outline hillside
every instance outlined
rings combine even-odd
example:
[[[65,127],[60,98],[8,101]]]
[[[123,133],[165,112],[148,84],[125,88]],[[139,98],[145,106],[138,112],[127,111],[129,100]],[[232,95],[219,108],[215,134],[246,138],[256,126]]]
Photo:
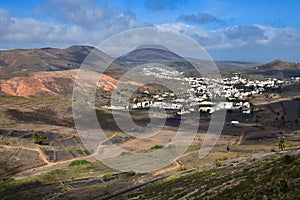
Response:
[[[300,199],[300,187],[299,183],[300,171],[299,165],[300,157],[299,150],[289,154],[283,153],[282,155],[278,154],[274,156],[263,158],[253,158],[245,163],[242,163],[237,159],[229,165],[212,169],[206,171],[190,173],[186,175],[181,175],[164,180],[150,185],[144,188],[130,193],[126,195],[121,195],[116,199],[292,199]]]
[[[122,66],[132,67],[143,64],[152,63],[159,63],[167,65],[174,68],[179,71],[183,72],[194,73],[194,67],[184,58],[163,47],[157,46],[143,46],[137,48],[130,52],[116,59],[116,63]],[[256,66],[258,63],[253,62],[233,61],[214,61],[217,66],[220,70],[232,70],[243,69]],[[193,60],[193,62],[197,63],[199,67],[204,67],[212,63],[210,62],[212,61],[189,58],[189,60]]]
[[[299,165],[300,158],[299,147],[282,152],[258,154],[252,157],[239,158],[222,162],[213,168],[200,171],[196,170],[183,171],[173,175],[164,176],[160,178],[151,180],[139,184],[135,181],[144,177],[141,175],[119,177],[111,181],[104,181],[100,178],[90,178],[70,179],[69,176],[87,177],[83,174],[89,172],[96,173],[100,171],[109,171],[99,162],[57,170],[22,180],[14,180],[10,179],[0,184],[0,197],[7,197],[4,199],[27,199],[29,196],[36,199],[143,199],[248,199],[283,199],[290,200],[299,199],[300,195],[300,189],[299,180],[300,174]]]
[[[219,70],[241,70],[253,67],[259,65],[259,63],[255,62],[239,61],[215,61],[216,64]]]
[[[89,46],[83,46],[75,45],[77,46],[72,46],[65,49],[50,48],[32,49],[18,49],[12,50],[0,51],[0,78],[10,78],[15,76],[26,75],[31,72],[44,71],[57,71],[73,69],[78,69],[86,57],[94,48]],[[97,57],[97,61],[100,62],[108,56],[102,52],[97,50],[95,54]]]
[[[78,69],[73,70],[58,71],[48,72],[37,72],[31,73],[26,76],[15,77],[5,80],[0,80],[0,95],[7,95],[27,97],[40,95],[45,94],[58,96],[61,95],[69,98],[72,94],[73,89],[73,85],[77,75]],[[102,90],[109,91],[115,88],[118,81],[112,77],[107,75],[102,74],[97,85],[97,88],[101,88]],[[79,86],[82,85],[82,88],[88,87],[87,83],[78,82]],[[125,84],[134,84],[141,85],[140,83],[136,83],[122,83]]]
[[[130,68],[133,67],[144,64],[151,63],[158,63],[173,67],[177,70],[181,71],[185,71],[194,67],[187,61],[182,57],[163,47],[157,46],[143,46],[137,48],[126,54],[116,59],[115,62],[122,66],[125,66]]]
[[[76,71],[89,53],[95,48],[95,47],[74,45],[65,49],[50,48],[32,49],[20,49],[0,51],[0,96],[8,95],[28,97],[47,93],[46,94],[70,96],[77,71]],[[178,70],[188,72],[193,71],[193,66],[183,58],[165,48],[158,46],[142,46],[122,56],[115,60],[114,64],[110,65],[97,86],[106,90],[110,90],[114,88],[118,78],[129,69],[138,65],[149,63],[161,63],[173,67]],[[234,69],[252,65],[254,63],[249,63],[229,61],[217,61],[216,64],[223,69]],[[95,66],[99,66],[111,57],[96,49],[94,55],[96,56],[92,62],[97,62]],[[203,60],[195,60],[200,66],[207,66],[210,62]]]
[[[13,77],[28,76],[29,72],[48,71],[58,71],[74,69],[78,69],[86,57],[95,47],[87,46],[75,45],[64,49],[53,48],[27,49],[22,49],[6,50],[0,51],[0,79],[8,79]],[[184,72],[188,75],[198,74],[190,63],[182,57],[161,46],[141,46],[122,56],[116,59],[106,72],[106,74],[116,78],[121,76],[125,72],[131,68],[140,65],[148,63],[159,63],[167,65],[174,68],[179,71]],[[244,70],[250,68],[248,72],[252,72],[253,67],[259,64],[254,62],[234,61],[215,61],[215,63],[220,70]],[[97,64],[98,67],[105,62],[105,60],[112,58],[99,50],[97,48],[94,53]],[[211,62],[206,60],[193,59],[194,62],[198,64],[199,67],[206,67]],[[266,71],[269,67],[265,67]],[[264,71],[263,68],[261,74]]]
[[[261,76],[277,78],[282,78],[280,79],[287,78],[296,77],[300,76],[300,65],[299,63],[287,62],[280,60],[274,60],[274,61],[264,64],[251,68],[249,68],[243,71],[241,71],[241,73],[247,76],[253,77],[257,76]]]
[[[7,95],[27,97],[44,93],[70,96],[75,78],[76,71],[89,53],[94,49],[93,47],[76,45],[63,49],[50,48],[32,49],[20,49],[0,51],[0,96]],[[104,76],[100,81],[98,87],[106,90],[110,90],[114,88],[118,78],[128,70],[136,66],[148,63],[159,63],[167,65],[185,73],[184,74],[188,76],[200,75],[187,60],[165,48],[158,46],[141,46],[122,56],[116,59],[114,63],[110,65]],[[245,76],[251,78],[273,77],[276,78],[289,78],[292,76],[300,76],[300,64],[296,63],[285,62],[280,60],[276,60],[269,63],[253,67],[258,64],[253,62],[231,61],[214,61],[224,75],[230,75],[234,72],[238,71]],[[93,66],[100,66],[108,59],[113,59],[99,50],[95,50],[93,61]],[[210,61],[193,59],[194,62],[198,64],[198,67],[208,68],[211,63]]]

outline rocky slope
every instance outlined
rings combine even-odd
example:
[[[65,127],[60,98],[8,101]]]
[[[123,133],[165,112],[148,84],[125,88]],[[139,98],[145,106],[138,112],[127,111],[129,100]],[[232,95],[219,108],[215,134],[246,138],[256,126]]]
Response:
[[[44,93],[48,94],[59,95],[64,95],[69,96],[72,92],[75,79],[76,79],[78,70],[76,69],[74,70],[57,71],[49,72],[40,72],[32,73],[25,77],[14,77],[10,79],[6,80],[0,80],[0,91],[5,94],[15,96],[20,96],[27,97],[39,95]],[[102,89],[108,91],[115,89],[118,82],[117,80],[110,76],[102,74],[99,80],[97,87]],[[86,87],[86,83],[80,81],[79,86]],[[141,86],[143,85],[139,83],[132,82],[130,83],[121,83],[124,84],[135,84]]]

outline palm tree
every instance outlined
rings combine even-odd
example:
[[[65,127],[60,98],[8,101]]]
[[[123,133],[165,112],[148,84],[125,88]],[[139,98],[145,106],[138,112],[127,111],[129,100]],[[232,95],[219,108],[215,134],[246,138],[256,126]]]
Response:
[[[281,149],[282,152],[285,148],[286,146],[286,141],[284,136],[280,137],[279,138],[279,145],[278,143],[279,149]]]

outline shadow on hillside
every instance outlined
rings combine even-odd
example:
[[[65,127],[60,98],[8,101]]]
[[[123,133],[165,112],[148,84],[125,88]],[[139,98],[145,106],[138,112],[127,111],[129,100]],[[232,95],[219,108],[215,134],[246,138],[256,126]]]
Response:
[[[7,114],[8,114],[15,119],[19,121],[25,122],[36,123],[43,123],[53,125],[63,126],[74,127],[74,123],[72,118],[67,118],[59,117],[57,114],[57,113],[50,109],[40,109],[33,111],[28,112],[24,112],[14,109],[11,109],[7,110]]]

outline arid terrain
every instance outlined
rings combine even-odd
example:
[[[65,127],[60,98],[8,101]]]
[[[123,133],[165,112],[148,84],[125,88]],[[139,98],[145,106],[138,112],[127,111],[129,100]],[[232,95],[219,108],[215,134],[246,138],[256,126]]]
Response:
[[[83,144],[74,123],[72,107],[72,91],[79,65],[91,49],[83,46],[73,46],[66,49],[41,49],[4,51],[0,52],[1,69],[0,92],[0,162],[2,167],[0,171],[0,199],[67,199],[198,199],[287,199],[299,199],[300,184],[299,186],[300,102],[299,83],[284,86],[276,90],[252,95],[246,98],[251,104],[251,113],[246,113],[239,109],[228,109],[221,135],[211,152],[204,158],[199,159],[199,152],[209,126],[211,114],[204,112],[200,114],[200,119],[188,121],[191,127],[198,126],[197,133],[188,149],[165,168],[149,173],[137,173],[133,171],[120,172],[107,166],[95,159],[95,152],[89,152]],[[101,145],[106,145],[110,142],[121,148],[134,153],[155,151],[167,146],[175,136],[180,123],[184,118],[180,118],[174,113],[169,113],[164,126],[158,133],[150,137],[134,137],[119,129],[109,108],[110,94],[116,87],[120,67],[134,64],[124,56],[109,73],[101,76],[97,85],[95,111],[98,120],[107,138]],[[241,74],[250,75],[272,75],[274,70],[281,71],[281,78],[285,78],[294,70],[299,70],[299,64],[289,64],[279,60],[268,64],[258,66],[258,73],[254,68],[240,69]],[[150,123],[148,109],[131,110],[131,118],[138,124],[144,126]],[[139,86],[141,90],[158,91],[154,86],[144,86],[138,82],[122,82],[121,84],[131,84]],[[125,121],[124,110],[117,110],[117,117]],[[279,138],[285,138],[283,149],[278,148]],[[226,75],[233,71],[226,71],[230,66],[226,61],[223,65],[228,64],[225,71],[221,71]],[[151,119],[159,121],[161,114],[157,110],[157,116]],[[160,53],[163,59],[168,59],[169,54]],[[141,99],[145,94],[135,95]],[[150,53],[142,51],[138,55]],[[238,124],[230,123],[237,120]],[[100,50],[98,56],[103,56]],[[196,113],[188,113],[192,116]]]

